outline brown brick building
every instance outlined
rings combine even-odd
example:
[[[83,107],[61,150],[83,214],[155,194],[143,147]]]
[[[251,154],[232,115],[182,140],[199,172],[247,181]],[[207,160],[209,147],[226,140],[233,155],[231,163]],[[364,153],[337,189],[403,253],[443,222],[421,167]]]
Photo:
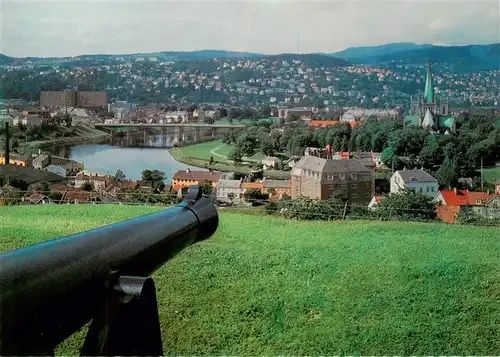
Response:
[[[303,156],[292,170],[291,189],[292,198],[305,197],[322,200],[343,196],[348,199],[349,204],[368,204],[373,196],[375,191],[374,178],[374,173],[361,162],[355,159],[341,160],[335,160],[312,156]]]
[[[42,91],[40,94],[40,107],[68,107],[91,108],[105,108],[108,103],[107,92],[93,92],[85,91],[81,92],[71,91]]]

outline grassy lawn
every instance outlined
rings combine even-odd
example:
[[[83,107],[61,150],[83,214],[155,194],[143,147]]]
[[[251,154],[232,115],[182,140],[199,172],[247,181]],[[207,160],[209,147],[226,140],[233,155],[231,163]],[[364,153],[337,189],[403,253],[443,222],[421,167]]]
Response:
[[[183,163],[199,167],[207,167],[211,156],[213,156],[216,163],[210,167],[215,170],[232,172],[234,171],[248,173],[252,171],[250,165],[257,162],[261,162],[265,155],[260,152],[258,152],[250,158],[244,157],[242,165],[234,165],[227,157],[233,149],[233,146],[225,144],[220,140],[211,141],[170,149],[169,151],[176,160]],[[288,179],[290,172],[276,170],[266,170],[264,175],[279,179]]]
[[[495,183],[498,180],[500,180],[500,167],[494,167],[496,168],[491,168],[483,169],[484,179],[487,182]],[[478,170],[479,174],[481,173]]]
[[[497,355],[500,350],[500,240],[496,237],[497,229],[436,224],[389,222],[299,222],[270,217],[221,212],[219,229],[211,239],[188,248],[155,273],[165,354],[173,355],[488,355]],[[0,247],[4,251],[159,210],[151,207],[63,205],[59,206],[0,207],[2,241]],[[75,355],[83,340],[83,330],[57,348],[56,354]]]

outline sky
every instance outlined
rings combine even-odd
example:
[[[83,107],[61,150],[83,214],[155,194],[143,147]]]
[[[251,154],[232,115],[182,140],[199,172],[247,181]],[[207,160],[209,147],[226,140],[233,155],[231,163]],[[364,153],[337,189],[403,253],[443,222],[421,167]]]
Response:
[[[126,0],[79,0],[50,1],[42,0],[0,0],[1,5],[0,30],[0,52],[15,57],[37,56],[42,57],[56,57],[103,53],[114,54],[166,51],[183,51],[213,49],[252,52],[268,54],[287,53],[335,52],[349,47],[377,45],[394,42],[410,42],[449,45],[500,43],[500,4],[499,0],[455,1],[427,1],[417,0],[381,1],[377,0],[311,1],[307,0],[295,1],[270,0],[196,1],[143,0],[139,2]]]

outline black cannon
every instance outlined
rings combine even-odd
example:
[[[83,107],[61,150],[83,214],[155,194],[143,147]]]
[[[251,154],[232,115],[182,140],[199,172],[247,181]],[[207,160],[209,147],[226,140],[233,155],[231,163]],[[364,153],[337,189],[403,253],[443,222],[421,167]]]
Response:
[[[218,225],[218,212],[210,200],[202,196],[201,186],[190,186],[185,200],[173,208],[73,235],[53,240],[0,255],[0,355],[53,355],[56,346],[91,321],[83,346],[80,351],[81,355],[142,355],[157,356],[163,354],[162,342],[154,283],[150,276],[154,271],[186,247],[213,235]]]

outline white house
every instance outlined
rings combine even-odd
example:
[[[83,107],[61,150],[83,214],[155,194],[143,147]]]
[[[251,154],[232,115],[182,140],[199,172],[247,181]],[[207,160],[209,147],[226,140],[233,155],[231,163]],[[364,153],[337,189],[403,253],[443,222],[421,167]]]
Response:
[[[405,189],[409,189],[425,195],[429,197],[434,198],[438,192],[438,180],[422,169],[418,170],[407,170],[405,169],[396,171],[392,176],[390,180],[390,193],[393,194],[397,193]]]
[[[264,170],[272,169],[277,167],[279,162],[279,159],[276,157],[270,157],[268,156],[261,160],[261,162]]]
[[[227,202],[241,202],[245,190],[242,188],[241,184],[242,180],[223,179],[219,179],[216,186],[216,190],[217,200]],[[233,200],[230,199],[231,194],[233,195]]]
[[[66,178],[67,176],[67,169],[63,167],[58,165],[51,164],[43,168],[47,171],[51,172],[55,174]]]

